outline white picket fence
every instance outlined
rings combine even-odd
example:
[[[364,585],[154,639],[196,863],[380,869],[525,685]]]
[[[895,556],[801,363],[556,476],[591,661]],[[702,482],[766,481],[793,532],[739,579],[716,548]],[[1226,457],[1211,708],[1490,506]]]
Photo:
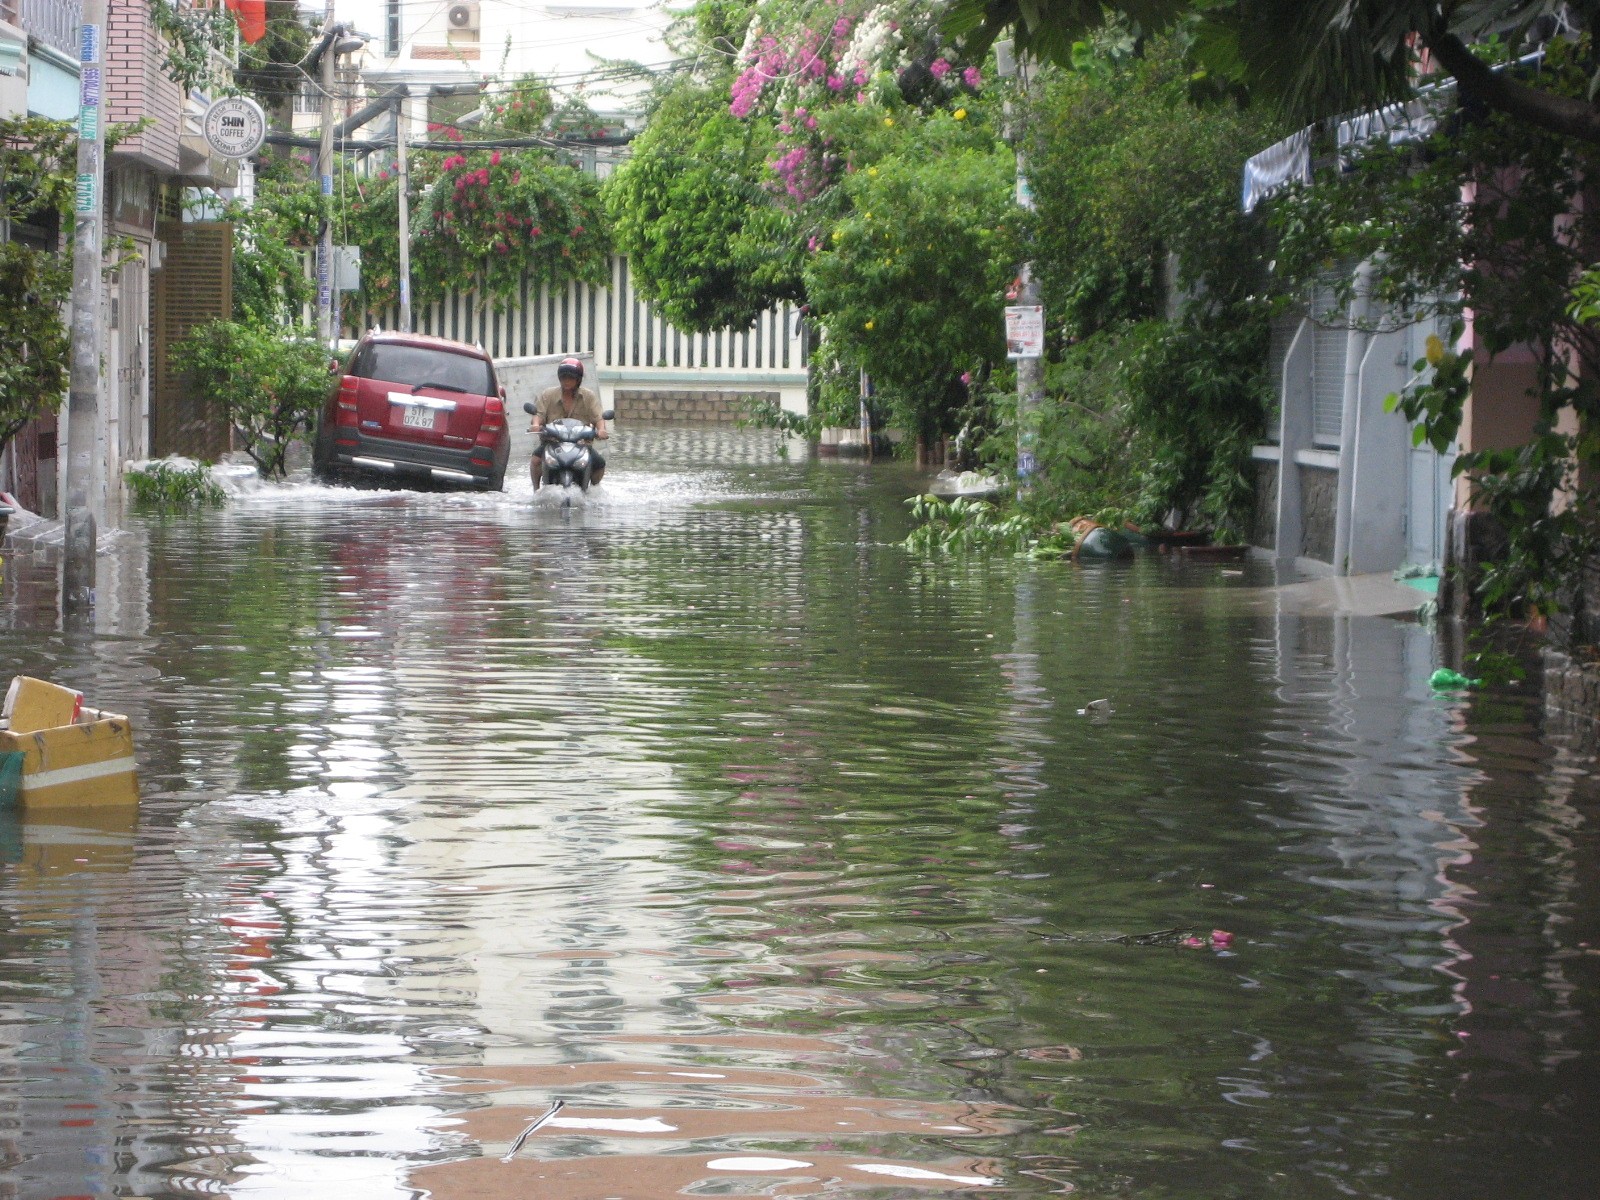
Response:
[[[626,258],[612,260],[609,287],[571,282],[555,289],[525,284],[514,298],[486,297],[472,290],[413,307],[413,331],[479,344],[498,361],[571,354],[593,359],[603,399],[609,404],[617,390],[775,391],[787,410],[805,412],[806,350],[794,306],[786,304],[763,313],[751,327],[702,334],[682,332],[660,317],[634,288]],[[397,328],[398,307],[343,312],[346,337],[374,327]]]

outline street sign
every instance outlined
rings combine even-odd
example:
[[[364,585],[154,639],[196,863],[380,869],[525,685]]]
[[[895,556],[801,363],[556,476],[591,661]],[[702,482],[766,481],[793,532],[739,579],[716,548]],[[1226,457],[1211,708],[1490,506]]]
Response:
[[[238,159],[248,157],[258,151],[265,140],[267,124],[264,112],[255,100],[241,96],[229,96],[213,101],[206,110],[202,122],[205,139],[213,151],[222,157]]]
[[[334,289],[341,292],[359,291],[361,287],[361,270],[362,260],[361,247],[354,245],[335,245],[333,267]]]
[[[1007,355],[1009,359],[1041,358],[1044,352],[1044,322],[1042,306],[1007,306],[1004,310],[1006,331]]]

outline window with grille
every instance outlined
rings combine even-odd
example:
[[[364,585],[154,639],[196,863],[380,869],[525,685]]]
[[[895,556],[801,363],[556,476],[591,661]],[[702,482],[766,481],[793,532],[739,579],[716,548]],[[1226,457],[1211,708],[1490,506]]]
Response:
[[[310,83],[303,83],[294,98],[294,110],[295,114],[315,115],[320,113],[321,103],[320,94],[315,86]]]
[[[1346,357],[1349,335],[1347,309],[1339,303],[1336,291],[1338,276],[1331,273],[1319,281],[1313,292],[1311,316],[1314,322],[1312,349],[1312,429],[1314,445],[1337,449],[1341,444]]]
[[[385,14],[385,25],[384,52],[387,57],[398,57],[401,51],[401,21],[399,0],[387,0]]]

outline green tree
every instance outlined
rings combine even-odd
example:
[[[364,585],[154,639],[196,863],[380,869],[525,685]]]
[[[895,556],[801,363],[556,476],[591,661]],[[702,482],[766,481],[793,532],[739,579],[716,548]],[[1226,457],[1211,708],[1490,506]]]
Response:
[[[1002,295],[1020,257],[1020,214],[1013,203],[1014,159],[983,130],[969,127],[964,109],[961,117],[937,113],[897,139],[894,152],[851,174],[843,187],[850,201],[847,214],[826,235],[818,236],[805,272],[808,296],[827,332],[827,352],[837,362],[867,370],[892,411],[894,424],[930,441],[953,428],[950,421],[968,398],[963,378],[1004,357]]]
[[[288,447],[297,436],[311,429],[328,388],[327,352],[309,330],[287,331],[233,321],[212,321],[196,328],[176,347],[175,360],[180,369],[190,374],[199,390],[221,408],[264,475],[283,477]]]
[[[75,144],[73,128],[61,122],[26,118],[0,121],[0,451],[33,418],[59,409],[68,381],[69,340],[61,314],[72,290],[70,257],[9,240],[12,224],[42,217],[49,226],[66,214],[72,192],[72,156]]]
[[[297,323],[304,306],[314,299],[314,286],[305,273],[302,254],[313,246],[325,202],[304,165],[291,159],[269,159],[258,174],[255,198],[248,204],[231,203],[222,215],[234,223],[233,284],[233,320],[265,326],[287,326]]]
[[[628,256],[636,285],[675,326],[696,331],[746,327],[776,299],[801,299],[792,222],[776,210],[763,186],[774,137],[770,122],[742,122],[729,114],[726,89],[685,80],[664,97],[634,145],[631,157],[606,185],[606,202],[615,227],[618,249]]]
[[[946,15],[944,29],[979,51],[1003,33],[1013,36],[1019,49],[1062,65],[1071,65],[1076,47],[1101,27],[1108,15],[1120,16],[1147,34],[1186,28],[1200,84],[1247,92],[1296,120],[1311,120],[1408,96],[1422,50],[1435,68],[1456,79],[1464,96],[1521,124],[1566,138],[1600,145],[1600,111],[1590,100],[1600,88],[1600,60],[1585,65],[1586,87],[1576,94],[1542,77],[1495,71],[1472,46],[1492,37],[1515,49],[1531,34],[1548,32],[1558,13],[1576,41],[1588,41],[1600,16],[1600,3],[1553,4],[1545,0],[1183,0],[981,0],[955,0]]]

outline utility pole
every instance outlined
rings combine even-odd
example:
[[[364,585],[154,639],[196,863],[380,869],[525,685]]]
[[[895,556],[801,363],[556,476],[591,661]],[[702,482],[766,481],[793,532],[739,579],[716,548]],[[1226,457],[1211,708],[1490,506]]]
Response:
[[[317,333],[324,346],[331,346],[334,340],[332,258],[333,253],[331,209],[333,190],[332,166],[334,141],[334,95],[337,30],[335,26],[335,0],[326,0],[320,71],[321,99],[321,127],[317,163],[322,209],[316,255],[317,299]]]
[[[397,154],[398,192],[398,218],[399,326],[400,332],[410,332],[412,326],[410,260],[408,142],[409,136],[408,91],[402,87],[395,110]]]
[[[69,626],[86,624],[93,615],[97,532],[92,502],[100,474],[95,454],[100,417],[102,343],[104,130],[101,124],[106,0],[83,0],[80,36],[80,100],[74,208],[73,278],[70,324],[70,367],[62,603],[63,619]]]

